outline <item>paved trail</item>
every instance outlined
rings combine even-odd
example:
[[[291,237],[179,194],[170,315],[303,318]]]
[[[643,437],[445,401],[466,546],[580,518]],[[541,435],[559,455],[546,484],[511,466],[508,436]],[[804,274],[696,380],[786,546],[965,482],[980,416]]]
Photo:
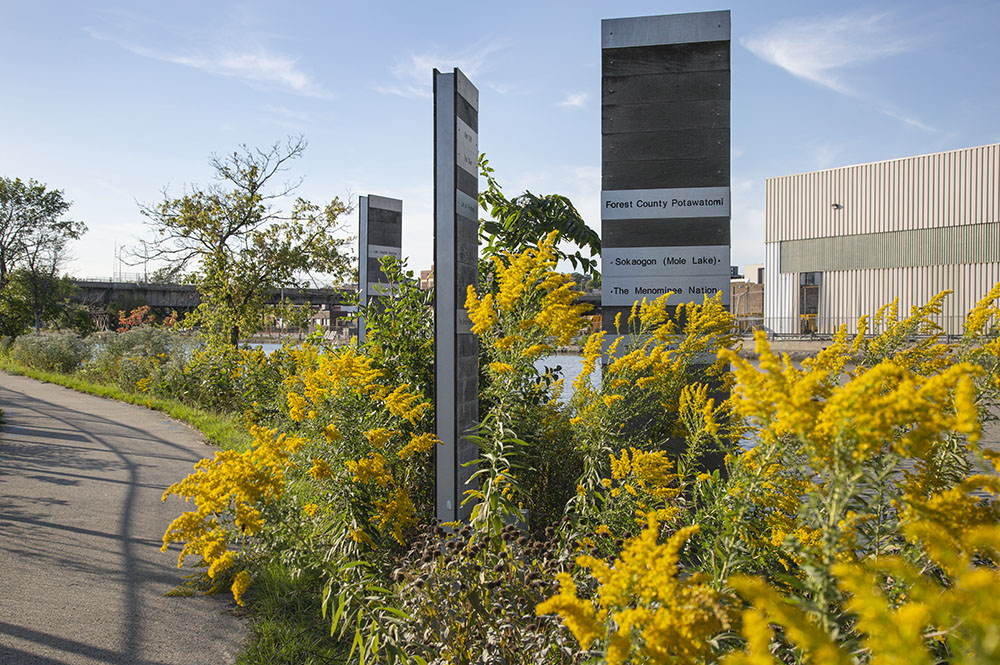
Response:
[[[161,503],[164,488],[189,473],[194,462],[212,453],[194,430],[157,412],[82,394],[64,388],[0,373],[0,402],[5,422],[0,427],[0,662],[4,665],[91,665],[110,663],[136,665],[223,665],[232,663],[245,633],[241,622],[228,612],[232,596],[174,598],[163,595],[181,583],[185,572],[176,568],[176,547],[163,554],[159,549],[165,528],[185,505],[174,497]]]

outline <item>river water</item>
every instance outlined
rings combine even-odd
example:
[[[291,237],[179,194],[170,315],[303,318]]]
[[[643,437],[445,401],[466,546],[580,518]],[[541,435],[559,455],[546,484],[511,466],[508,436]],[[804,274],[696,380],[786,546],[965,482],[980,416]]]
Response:
[[[572,393],[572,383],[581,373],[583,366],[583,356],[576,354],[556,354],[551,356],[537,360],[535,364],[536,368],[543,372],[545,368],[560,368],[560,374],[564,379],[562,399],[566,400]],[[280,343],[248,343],[248,347],[260,348],[269,353],[282,347]],[[591,374],[591,380],[595,388],[600,386],[600,373],[596,371]]]

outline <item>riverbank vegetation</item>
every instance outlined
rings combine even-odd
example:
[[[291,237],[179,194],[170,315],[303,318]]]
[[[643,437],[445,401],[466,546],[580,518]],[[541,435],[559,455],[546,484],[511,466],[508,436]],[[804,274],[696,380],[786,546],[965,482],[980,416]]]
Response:
[[[28,334],[0,343],[0,368],[165,411],[202,429],[221,449],[167,489],[189,507],[166,528],[162,543],[182,546],[179,562],[197,566],[192,588],[226,592],[249,612],[253,635],[240,663],[767,663],[1000,663],[1000,453],[980,443],[982,428],[1000,415],[1000,284],[969,313],[961,339],[950,343],[934,322],[947,292],[904,315],[891,303],[799,366],[773,352],[765,335],[757,334],[752,362],[740,354],[733,319],[717,298],[673,307],[670,295],[640,303],[613,321],[616,334],[594,333],[583,337],[583,371],[567,392],[553,352],[591,325],[575,281],[555,268],[565,258],[591,275],[600,241],[562,196],[505,197],[484,159],[480,164],[489,186],[480,203],[495,221],[483,224],[479,278],[463,302],[479,343],[480,423],[468,434],[480,450],[465,501],[469,519],[440,525],[435,518],[432,299],[399,261],[383,260],[390,293],[377,308],[363,308],[367,340],[335,348],[318,337],[268,353],[234,343],[257,322],[258,294],[227,302],[230,278],[253,271],[229,247],[272,243],[265,226],[315,240],[335,268],[339,244],[324,245],[310,230],[334,224],[343,207],[316,208],[301,201],[283,228],[258,188],[302,152],[295,142],[268,152],[245,151],[212,163],[230,190],[208,189],[146,209],[155,226],[175,240],[197,230],[219,240],[210,253],[195,256],[208,308],[197,315],[198,334],[170,319],[155,323],[146,310],[122,311],[116,332]],[[251,223],[226,235],[222,209],[253,211]],[[574,254],[558,249],[560,239],[576,245]]]
[[[142,326],[109,337],[76,371],[78,376],[239,415],[251,435],[250,445],[220,451],[166,491],[189,500],[190,509],[167,528],[163,543],[181,543],[183,557],[202,566],[204,584],[251,608],[256,634],[244,662],[770,663],[1000,662],[1000,519],[1000,454],[979,444],[983,424],[996,418],[1000,401],[1000,284],[969,314],[961,340],[950,345],[933,322],[946,293],[904,316],[888,305],[853,338],[841,331],[826,349],[798,367],[771,352],[766,336],[757,335],[755,363],[738,356],[731,317],[716,299],[668,310],[669,297],[642,303],[616,322],[620,335],[593,334],[584,345],[584,372],[563,402],[560,376],[536,361],[585,325],[572,280],[555,270],[554,233],[532,246],[492,258],[465,303],[481,344],[481,423],[473,435],[480,449],[466,523],[436,524],[433,512],[434,431],[429,300],[398,265],[386,265],[395,285],[384,310],[369,311],[367,344],[330,348],[316,340],[269,354],[247,349],[172,346],[178,332]],[[51,337],[53,352],[18,339],[6,357],[37,364],[79,356],[72,343]],[[604,366],[599,389],[587,379]]]

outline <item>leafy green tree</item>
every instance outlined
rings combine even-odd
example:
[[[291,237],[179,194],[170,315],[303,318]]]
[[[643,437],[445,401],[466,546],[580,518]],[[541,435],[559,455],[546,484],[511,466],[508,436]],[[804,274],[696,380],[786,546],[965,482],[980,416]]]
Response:
[[[341,275],[347,272],[351,262],[344,250],[349,238],[335,236],[341,229],[339,218],[350,208],[337,197],[322,208],[298,197],[287,214],[277,207],[282,200],[291,195],[301,181],[275,186],[276,177],[287,169],[290,162],[302,155],[307,143],[299,136],[265,150],[244,146],[224,157],[213,156],[210,161],[218,182],[178,198],[166,196],[161,204],[141,208],[155,234],[149,258],[166,259],[177,273],[192,265],[191,280],[198,286],[202,303],[186,323],[200,325],[209,342],[236,345],[243,335],[260,329],[270,308],[266,301],[273,288],[305,286],[304,276],[312,272]]]
[[[70,241],[78,238],[87,230],[84,223],[63,218],[71,204],[60,190],[49,190],[44,184],[31,180],[25,182],[19,179],[0,178],[0,308],[4,321],[0,326],[5,334],[18,335],[30,324],[38,331],[45,321],[57,318],[69,307],[70,283],[58,276],[68,256],[67,247]]]
[[[481,176],[486,179],[487,187],[479,196],[480,208],[493,218],[480,221],[480,237],[483,257],[505,253],[518,253],[529,247],[534,247],[552,231],[559,231],[559,242],[569,242],[576,246],[576,250],[570,253],[557,249],[560,259],[568,260],[574,269],[578,268],[590,277],[598,275],[598,265],[595,256],[599,256],[601,251],[601,236],[586,224],[570,200],[565,196],[553,194],[539,196],[528,191],[510,200],[505,196],[485,155],[480,155],[479,167]],[[589,250],[589,256],[583,256],[583,250]]]
[[[0,293],[0,337],[15,337],[30,330],[32,318],[30,302],[27,296],[27,291],[23,289],[20,280],[16,279],[17,272],[10,274],[7,278],[7,284]]]
[[[181,272],[176,265],[168,265],[155,270],[148,276],[148,283],[156,285],[173,285],[185,283],[185,275]]]

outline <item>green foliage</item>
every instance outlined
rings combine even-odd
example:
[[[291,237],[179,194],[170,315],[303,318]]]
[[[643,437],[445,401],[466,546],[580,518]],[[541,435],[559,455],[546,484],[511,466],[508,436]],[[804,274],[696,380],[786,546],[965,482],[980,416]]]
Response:
[[[389,373],[397,383],[406,383],[427,394],[433,389],[433,291],[421,291],[412,271],[406,270],[406,262],[385,256],[380,262],[389,284],[389,293],[362,305],[358,316],[364,319],[366,330],[364,348],[382,370]]]
[[[20,336],[15,340],[9,351],[9,356],[13,361],[36,369],[69,373],[79,369],[90,356],[91,349],[89,344],[76,333],[66,331],[51,333],[31,333]]]
[[[128,329],[119,333],[109,331],[96,333],[87,338],[93,349],[92,357],[81,370],[81,374],[90,380],[111,384],[130,392],[150,393],[181,398],[184,391],[178,388],[184,381],[183,375],[186,361],[196,341],[193,337],[173,330],[157,328],[146,325]]]
[[[79,237],[87,228],[80,223],[61,219],[72,204],[63,198],[62,190],[50,190],[43,184],[33,180],[24,183],[19,178],[13,179],[2,177],[0,181],[0,292],[4,288],[11,273],[26,263],[31,255],[40,248],[59,240]]]
[[[238,348],[225,344],[210,344],[194,350],[183,369],[182,385],[172,388],[180,392],[178,396],[204,407],[224,412],[249,414],[254,422],[269,423],[283,406],[284,388],[283,383],[295,366],[289,349],[283,348],[269,354],[258,348]]]
[[[283,566],[276,563],[267,566],[260,573],[251,598],[251,609],[248,622],[250,633],[248,644],[236,660],[237,665],[258,665],[265,663],[276,665],[322,665],[345,662],[347,653],[341,644],[330,639],[328,622],[321,616],[321,599],[315,590],[323,583],[313,576],[293,573]]]
[[[0,178],[0,334],[17,335],[33,325],[37,333],[45,322],[68,323],[74,328],[82,324],[80,317],[74,313],[68,303],[73,290],[69,279],[59,279],[59,272],[66,258],[66,249],[69,242],[80,237],[87,229],[82,222],[63,219],[71,204],[64,199],[62,190],[48,190],[45,185],[30,179],[27,184],[19,179]]]
[[[145,393],[126,391],[116,386],[87,380],[78,374],[67,374],[57,371],[44,371],[15,361],[11,356],[0,353],[0,370],[22,375],[38,380],[63,386],[84,393],[146,407],[187,423],[202,432],[208,442],[224,450],[242,450],[248,446],[249,438],[243,422],[229,416],[211,412],[171,399]]]
[[[224,158],[212,157],[211,164],[220,183],[143,209],[154,234],[152,258],[169,259],[176,270],[195,264],[189,279],[197,284],[202,302],[185,325],[198,325],[209,341],[236,346],[242,336],[262,327],[269,308],[267,302],[271,289],[302,285],[302,275],[311,272],[344,275],[349,264],[343,249],[348,239],[336,236],[340,228],[339,218],[350,208],[336,197],[322,208],[299,197],[286,215],[276,208],[277,201],[292,194],[295,185],[274,188],[273,179],[304,152],[306,144],[301,137],[262,151],[245,146]]]
[[[30,299],[25,289],[21,288],[17,281],[8,280],[7,285],[0,293],[0,335],[15,337],[29,330],[33,321]]]
[[[590,277],[599,276],[597,258],[601,251],[601,236],[586,224],[570,200],[563,196],[556,194],[538,196],[528,191],[512,199],[506,198],[485,155],[481,155],[479,163],[480,175],[487,180],[487,189],[479,194],[479,205],[492,219],[480,221],[481,256],[485,259],[507,253],[520,253],[524,248],[535,247],[553,231],[558,232],[558,240],[572,243],[577,249],[570,254],[558,249],[558,257],[569,261],[574,268],[578,268]],[[583,250],[589,250],[588,256],[583,256]]]
[[[26,268],[20,268],[9,274],[6,287],[0,296],[0,334],[18,335],[32,327],[38,329],[45,325],[58,329],[65,328],[85,334],[94,329],[92,319],[87,311],[71,303],[71,299],[77,288],[69,277],[60,278],[33,272]]]

